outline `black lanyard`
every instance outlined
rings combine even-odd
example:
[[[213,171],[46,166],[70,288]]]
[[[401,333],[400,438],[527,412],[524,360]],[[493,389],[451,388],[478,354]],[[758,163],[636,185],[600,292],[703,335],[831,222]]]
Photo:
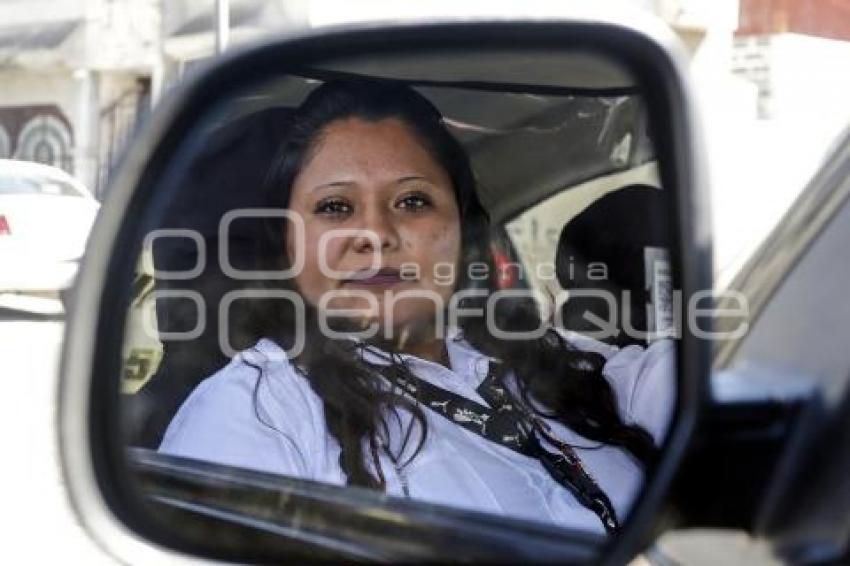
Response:
[[[413,398],[452,422],[492,442],[509,448],[526,456],[538,459],[553,479],[571,492],[581,504],[596,514],[609,534],[615,534],[620,528],[613,506],[605,493],[585,470],[578,456],[572,447],[556,438],[551,432],[547,424],[513,396],[503,383],[507,367],[497,362],[491,362],[487,376],[477,390],[490,407],[481,404],[436,386],[416,376],[406,368],[394,364],[386,367],[385,377]],[[538,435],[558,449],[558,453],[551,452],[542,446]]]

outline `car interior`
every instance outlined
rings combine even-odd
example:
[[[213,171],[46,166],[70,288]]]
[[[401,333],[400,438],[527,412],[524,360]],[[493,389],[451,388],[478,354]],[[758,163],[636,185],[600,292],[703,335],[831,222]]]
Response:
[[[452,82],[450,73],[439,81],[428,79],[429,61],[423,61],[421,70],[404,63],[395,75],[382,65],[381,75],[365,75],[356,63],[343,71],[336,69],[306,70],[299,76],[287,76],[269,87],[265,96],[249,96],[212,127],[188,168],[179,196],[167,205],[159,226],[170,229],[193,229],[204,236],[207,257],[218,257],[218,222],[229,209],[262,207],[259,189],[294,106],[324,78],[350,77],[405,81],[425,95],[442,111],[450,128],[469,151],[480,189],[480,197],[497,229],[492,244],[504,262],[502,286],[522,288],[544,287],[535,275],[535,265],[544,262],[555,265],[561,289],[600,286],[588,276],[588,264],[603,262],[613,273],[605,275],[616,302],[614,308],[621,313],[622,289],[631,289],[632,326],[637,331],[647,332],[647,309],[660,302],[649,297],[657,277],[645,278],[652,261],[663,261],[667,230],[646,118],[635,90],[620,86],[583,90],[563,85],[535,85],[530,76],[508,83],[491,82],[494,71],[483,69],[491,83]],[[139,371],[139,352],[125,347],[125,376],[128,405],[128,443],[155,449],[172,416],[196,385],[228,362],[219,345],[218,307],[224,294],[245,284],[226,276],[217,261],[207,261],[201,276],[188,280],[159,279],[140,273],[137,278],[137,299],[151,289],[138,282],[152,280],[154,290],[196,290],[204,299],[206,324],[200,335],[190,340],[158,339],[161,349]],[[154,306],[143,300],[134,301],[135,308],[154,308],[157,333],[179,334],[196,327],[200,315],[195,304],[182,296],[159,298]],[[187,270],[198,262],[197,245],[187,238],[159,238],[150,251],[153,267],[160,272]],[[564,328],[581,332],[599,331],[598,320],[610,320],[612,304],[592,296],[568,301],[562,308]],[[258,251],[254,243],[258,222],[235,221],[228,245],[232,265],[245,269],[255,263]],[[237,350],[249,347],[260,337],[251,335],[235,304],[228,335]],[[603,340],[619,345],[648,342],[620,332]],[[650,260],[644,257],[650,248],[662,255]],[[540,212],[552,217],[544,229]],[[550,283],[544,292],[557,292]],[[402,73],[420,77],[407,80]],[[622,326],[621,316],[613,321]]]
[[[235,302],[223,328],[218,308],[225,293],[245,287],[246,282],[228,277],[218,261],[201,262],[199,255],[216,259],[223,243],[219,241],[218,223],[229,210],[262,207],[260,187],[293,111],[312,89],[327,79],[354,78],[405,82],[433,102],[470,155],[481,199],[494,227],[491,246],[498,270],[498,286],[504,289],[531,289],[553,298],[560,291],[578,291],[593,284],[593,264],[604,263],[613,303],[591,297],[566,301],[558,315],[564,328],[586,334],[594,325],[615,333],[602,339],[616,346],[647,345],[669,315],[670,264],[666,254],[669,225],[647,115],[639,91],[623,70],[590,57],[565,58],[536,53],[507,53],[501,62],[490,53],[352,60],[301,69],[251,89],[219,109],[198,139],[178,176],[179,190],[166,202],[151,229],[192,230],[202,235],[204,251],[190,238],[159,238],[147,249],[141,248],[127,318],[123,353],[122,404],[123,437],[131,467],[138,471],[141,485],[159,494],[159,501],[175,501],[173,478],[185,473],[206,486],[205,503],[239,507],[270,480],[247,471],[229,470],[222,476],[221,466],[198,463],[195,467],[154,453],[173,415],[196,386],[230,361],[220,348],[223,335],[236,350],[248,348],[261,338],[251,330],[252,309]],[[238,269],[251,269],[258,261],[256,235],[261,228],[256,218],[235,220],[226,245],[231,264]],[[369,508],[358,503],[359,489],[329,505],[317,484],[286,477],[286,491],[293,497],[304,497],[329,514],[339,513],[342,505],[366,524]],[[553,545],[550,556],[563,556],[564,544],[575,543],[574,556],[587,552],[599,542],[576,534]],[[433,506],[382,498],[380,505],[396,505],[434,521]],[[444,537],[454,512],[461,521],[464,513],[440,507],[439,529]],[[542,537],[537,548],[544,554],[553,529],[524,534]],[[178,279],[167,274],[189,271],[201,263],[200,275]],[[599,229],[607,235],[592,246],[585,235]],[[632,335],[625,335],[621,311],[630,312]],[[228,490],[219,492],[222,477],[227,477]],[[201,304],[189,299],[191,292],[204,298]],[[253,516],[255,506],[235,512]],[[167,505],[156,513],[179,513]],[[292,518],[274,515],[274,521],[288,522]],[[508,521],[514,531],[522,522]],[[417,533],[405,532],[404,541]],[[473,68],[481,77],[469,77]]]

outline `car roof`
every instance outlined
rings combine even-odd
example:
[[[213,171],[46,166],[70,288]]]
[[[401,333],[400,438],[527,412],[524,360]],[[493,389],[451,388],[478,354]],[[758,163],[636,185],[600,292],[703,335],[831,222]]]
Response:
[[[454,71],[449,65],[444,76],[432,68],[434,60],[416,61],[426,79],[403,76],[390,66],[370,74],[362,73],[365,63],[340,70],[341,64],[319,68],[302,68],[265,85],[244,100],[244,107],[232,109],[234,118],[270,107],[295,109],[317,85],[329,79],[382,79],[405,83],[421,93],[439,109],[449,129],[467,149],[475,171],[480,199],[494,221],[503,221],[558,191],[601,176],[638,167],[654,159],[654,150],[648,137],[647,114],[638,89],[623,82],[601,80],[589,89],[563,84],[534,85],[529,75],[503,73],[499,80],[514,79],[511,83],[481,83],[452,80]],[[623,153],[623,163],[612,162],[617,153]]]
[[[431,82],[473,84],[499,84],[527,87],[531,92],[542,89],[613,90],[636,89],[635,77],[620,64],[608,58],[587,52],[575,52],[546,49],[519,49],[503,48],[478,50],[444,50],[414,54],[391,52],[377,56],[344,58],[325,62],[321,66],[324,70],[422,84]]]

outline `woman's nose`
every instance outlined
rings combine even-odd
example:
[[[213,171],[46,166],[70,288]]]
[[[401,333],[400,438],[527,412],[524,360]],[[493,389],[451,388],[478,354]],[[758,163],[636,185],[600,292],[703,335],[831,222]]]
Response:
[[[391,251],[397,248],[399,243],[399,236],[390,211],[377,209],[367,211],[363,216],[361,226],[357,227],[363,232],[354,237],[354,249],[359,252],[374,252],[377,246],[383,252]]]

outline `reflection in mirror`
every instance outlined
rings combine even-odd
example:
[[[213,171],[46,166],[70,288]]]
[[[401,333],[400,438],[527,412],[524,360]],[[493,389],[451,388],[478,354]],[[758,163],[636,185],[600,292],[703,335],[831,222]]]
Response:
[[[184,467],[202,461],[204,470],[243,470],[379,492],[423,506],[436,505],[603,536],[619,531],[660,453],[676,402],[675,335],[672,312],[669,195],[661,186],[645,106],[628,76],[609,62],[586,54],[480,51],[335,61],[275,77],[221,103],[170,166],[168,200],[146,224],[127,321],[122,386],[126,442],[133,458],[167,455]]]

